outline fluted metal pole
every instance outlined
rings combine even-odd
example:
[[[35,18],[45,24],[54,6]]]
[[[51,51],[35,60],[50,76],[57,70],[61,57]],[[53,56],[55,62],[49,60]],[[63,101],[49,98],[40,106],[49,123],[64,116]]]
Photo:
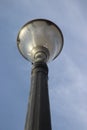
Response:
[[[37,62],[39,63],[34,63],[33,66],[31,76],[31,87],[29,99],[28,108],[26,120],[25,126],[25,130],[51,130],[51,126],[50,109],[49,101],[48,86],[48,68],[46,64],[47,63],[43,63],[39,62],[41,63]]]

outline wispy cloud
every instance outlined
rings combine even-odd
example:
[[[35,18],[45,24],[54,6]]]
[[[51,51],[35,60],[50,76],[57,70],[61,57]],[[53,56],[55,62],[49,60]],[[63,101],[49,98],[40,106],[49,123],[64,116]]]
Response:
[[[83,126],[83,128],[87,129],[87,118],[86,120],[87,114],[87,90],[86,86],[87,82],[86,78],[82,72],[81,71],[79,67],[73,62],[69,56],[65,55],[63,55],[64,59],[64,64],[62,66],[64,65],[65,72],[63,73],[62,71],[62,79],[64,80],[61,80],[59,76],[56,78],[56,82],[51,90],[51,87],[50,90],[50,94],[52,106],[52,108],[55,113],[59,113],[60,115],[65,117],[66,120],[68,117],[68,121],[73,119],[76,122],[80,123],[81,126]],[[61,73],[59,70],[59,74],[61,75]],[[72,126],[74,125],[72,120]],[[60,88],[59,86],[60,84]],[[57,79],[58,78],[60,79]],[[58,116],[57,117],[58,119]]]

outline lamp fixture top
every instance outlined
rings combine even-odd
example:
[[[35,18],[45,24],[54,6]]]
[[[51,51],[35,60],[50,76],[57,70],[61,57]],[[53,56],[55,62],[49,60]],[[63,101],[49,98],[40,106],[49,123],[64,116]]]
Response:
[[[17,45],[19,50],[23,57],[27,59],[28,60],[33,63],[36,62],[42,61],[43,62],[48,62],[55,59],[58,56],[62,49],[63,45],[63,36],[61,31],[58,26],[54,23],[48,20],[44,19],[36,19],[34,20],[33,20],[25,24],[20,30],[17,37]]]

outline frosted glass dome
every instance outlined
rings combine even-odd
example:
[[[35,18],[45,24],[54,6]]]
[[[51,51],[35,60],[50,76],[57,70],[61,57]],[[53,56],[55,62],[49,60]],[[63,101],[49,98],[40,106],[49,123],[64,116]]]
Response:
[[[17,41],[17,45],[20,52],[24,57],[25,58],[31,62],[33,63],[37,61],[41,61],[48,62],[54,59],[58,56],[62,49],[63,45],[63,36],[61,31],[57,25],[56,25],[52,22],[48,20],[42,19],[35,19],[37,20],[33,20],[24,25],[21,29],[18,34]]]

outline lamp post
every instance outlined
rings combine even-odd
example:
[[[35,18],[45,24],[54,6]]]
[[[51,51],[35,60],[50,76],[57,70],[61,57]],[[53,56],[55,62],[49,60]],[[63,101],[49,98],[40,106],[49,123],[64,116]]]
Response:
[[[33,20],[24,25],[20,30],[18,34],[17,41],[17,45],[19,50],[23,57],[30,61],[32,63],[31,80],[31,86],[29,98],[28,108],[25,125],[25,130],[51,130],[51,126],[50,109],[49,101],[48,88],[48,70],[47,63],[54,59],[58,56],[62,49],[63,45],[63,37],[62,33],[57,25],[56,25],[52,22],[48,20],[42,19],[36,19],[34,20]]]

